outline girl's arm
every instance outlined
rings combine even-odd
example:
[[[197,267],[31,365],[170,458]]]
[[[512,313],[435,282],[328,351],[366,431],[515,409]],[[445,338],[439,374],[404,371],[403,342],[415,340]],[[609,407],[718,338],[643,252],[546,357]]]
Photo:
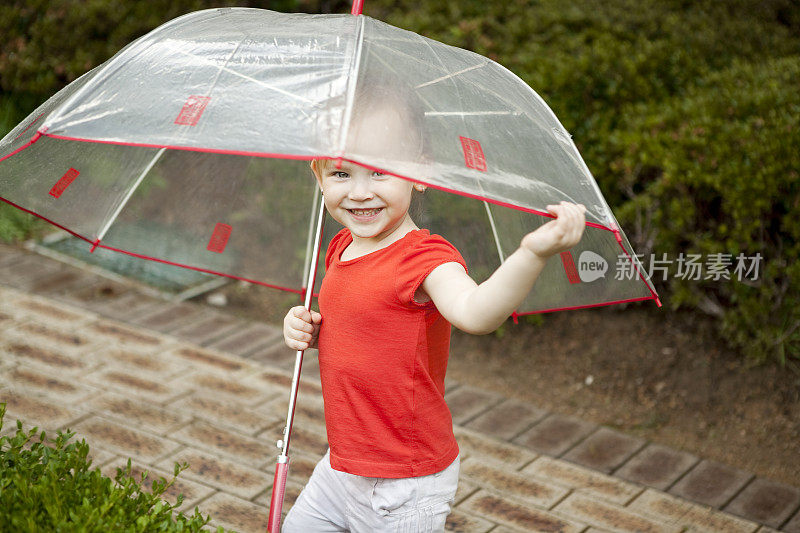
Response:
[[[499,327],[527,296],[545,265],[548,258],[577,244],[582,236],[585,225],[585,207],[581,204],[574,204],[562,201],[560,205],[548,205],[546,209],[557,217],[523,238],[520,247],[485,281],[478,286],[466,273],[460,264],[452,262],[441,265],[432,271],[422,284],[422,288],[433,301],[439,311],[451,324],[468,333],[477,334],[490,333]]]

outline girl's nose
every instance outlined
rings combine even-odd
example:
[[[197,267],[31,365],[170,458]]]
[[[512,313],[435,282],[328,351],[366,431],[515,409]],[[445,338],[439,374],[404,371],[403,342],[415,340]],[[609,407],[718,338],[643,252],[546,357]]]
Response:
[[[352,185],[349,191],[349,199],[361,201],[372,199],[375,196],[371,189],[371,181],[369,178],[365,179],[359,179],[357,178],[352,180]]]

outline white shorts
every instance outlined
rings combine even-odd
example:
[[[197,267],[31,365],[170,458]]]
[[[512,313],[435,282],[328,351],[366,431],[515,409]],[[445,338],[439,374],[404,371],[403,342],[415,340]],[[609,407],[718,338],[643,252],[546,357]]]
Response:
[[[374,478],[360,476],[332,469],[328,451],[316,466],[308,482],[303,489],[288,514],[282,528],[282,533],[365,532],[395,532],[399,533],[442,532],[455,497],[459,475],[460,461],[459,456],[444,470],[427,476],[404,478]]]

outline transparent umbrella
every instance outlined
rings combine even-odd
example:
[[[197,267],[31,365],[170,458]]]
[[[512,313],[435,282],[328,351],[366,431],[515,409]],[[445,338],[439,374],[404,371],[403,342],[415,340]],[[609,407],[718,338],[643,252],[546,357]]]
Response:
[[[651,299],[660,305],[657,294],[568,133],[542,99],[518,77],[494,61],[367,17],[354,5],[354,15],[286,14],[251,8],[227,8],[198,11],[170,21],[137,40],[54,95],[0,141],[0,199],[47,220],[85,241],[93,251],[97,247],[304,294],[310,306],[319,251],[338,229],[332,222],[321,232],[324,210],[307,161],[317,157],[352,162],[429,186],[413,214],[418,225],[445,236],[462,252],[477,282],[488,275],[518,246],[522,236],[551,219],[544,206],[564,200],[586,205],[586,227],[581,243],[549,263],[515,315]],[[280,462],[286,466],[293,407],[302,356],[299,352]]]

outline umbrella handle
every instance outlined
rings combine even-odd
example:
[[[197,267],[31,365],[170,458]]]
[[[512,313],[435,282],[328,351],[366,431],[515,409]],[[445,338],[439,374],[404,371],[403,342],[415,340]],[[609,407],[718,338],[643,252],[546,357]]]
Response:
[[[288,450],[290,440],[303,357],[303,350],[297,350],[296,359],[290,394],[286,424],[284,428],[283,439],[277,442],[277,446],[281,449],[277,461],[269,512],[268,531],[272,533],[279,533],[289,463]],[[314,244],[307,277],[308,286],[305,290],[304,307],[310,311],[323,232],[325,215],[324,198],[319,194],[318,206],[317,210],[318,214]]]
[[[271,499],[268,526],[268,533],[280,533],[281,516],[289,465],[287,456],[281,455],[276,466],[275,474]],[[284,458],[284,462],[280,461]]]

